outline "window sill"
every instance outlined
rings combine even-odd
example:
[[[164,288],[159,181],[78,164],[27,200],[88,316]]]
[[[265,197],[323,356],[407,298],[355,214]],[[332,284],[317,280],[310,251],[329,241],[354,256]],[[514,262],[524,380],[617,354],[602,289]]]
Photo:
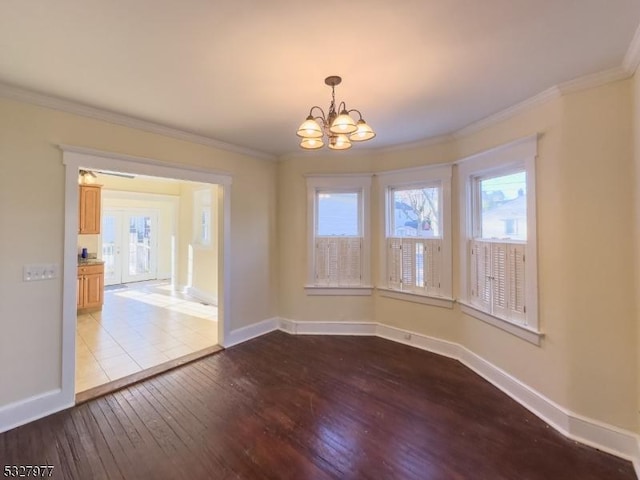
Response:
[[[454,300],[450,298],[442,297],[436,297],[389,289],[387,288],[377,287],[376,289],[382,297],[390,298],[405,301],[451,309],[453,308]]]
[[[482,321],[512,334],[526,341],[535,345],[540,346],[544,333],[526,326],[513,323],[499,317],[481,311],[469,304],[458,300],[461,306],[461,311],[466,314]]]
[[[345,287],[347,286],[338,287],[322,286],[306,285],[304,288],[307,295],[328,296],[370,296],[373,290],[373,286],[359,286]]]

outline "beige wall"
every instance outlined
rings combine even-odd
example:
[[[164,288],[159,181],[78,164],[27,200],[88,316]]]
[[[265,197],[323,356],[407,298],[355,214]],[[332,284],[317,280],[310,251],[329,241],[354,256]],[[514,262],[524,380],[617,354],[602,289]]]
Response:
[[[233,178],[231,189],[231,298],[230,313],[233,330],[277,315],[276,248],[275,224],[276,204],[276,164],[268,161],[74,115],[0,98],[0,384],[0,408],[60,387],[61,376],[62,279],[27,283],[22,281],[22,266],[29,263],[57,263],[62,267],[64,216],[78,213],[64,211],[64,169],[58,144],[68,144],[150,158],[205,169],[229,172]]]
[[[280,275],[281,280],[280,301],[283,316],[296,320],[372,320],[461,344],[557,403],[577,413],[626,429],[636,430],[638,340],[633,270],[628,259],[633,258],[633,198],[630,81],[622,81],[553,99],[508,120],[438,145],[385,153],[364,153],[348,156],[328,155],[290,158],[279,165],[278,220],[281,250]],[[380,171],[452,161],[537,133],[542,134],[538,143],[539,155],[536,166],[537,190],[539,304],[540,329],[547,335],[539,347],[460,312],[457,306],[452,310],[381,297],[308,297],[303,290],[306,268],[306,196],[304,172],[353,172]],[[380,193],[374,186],[372,208],[374,280],[379,269],[377,252],[382,214],[377,199]],[[454,295],[459,293],[457,187],[454,167],[453,201]]]

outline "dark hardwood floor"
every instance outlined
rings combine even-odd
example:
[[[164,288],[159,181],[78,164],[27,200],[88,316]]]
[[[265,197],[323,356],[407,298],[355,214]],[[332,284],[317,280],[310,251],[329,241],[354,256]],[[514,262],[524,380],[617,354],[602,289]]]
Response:
[[[297,336],[276,332],[163,374],[130,387],[0,435],[0,469],[7,465],[54,465],[53,478],[78,479],[444,479],[581,479],[636,479],[631,463],[566,439],[500,391],[456,361],[377,338]]]

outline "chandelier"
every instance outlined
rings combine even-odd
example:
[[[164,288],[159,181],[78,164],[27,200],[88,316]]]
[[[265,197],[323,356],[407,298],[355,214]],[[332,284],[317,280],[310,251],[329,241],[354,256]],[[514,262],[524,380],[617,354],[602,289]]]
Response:
[[[335,98],[335,86],[340,84],[342,80],[340,76],[330,76],[325,79],[325,84],[332,88],[332,97],[327,116],[320,106],[312,106],[309,115],[296,132],[302,139],[300,146],[305,149],[318,149],[324,146],[323,138],[326,134],[329,148],[335,150],[345,150],[351,148],[353,142],[359,142],[369,140],[375,137],[375,133],[362,117],[361,112],[355,109],[347,110],[345,102],[341,102],[336,111]],[[357,123],[351,116],[352,111],[358,114]],[[313,117],[314,109],[320,110],[320,115]]]

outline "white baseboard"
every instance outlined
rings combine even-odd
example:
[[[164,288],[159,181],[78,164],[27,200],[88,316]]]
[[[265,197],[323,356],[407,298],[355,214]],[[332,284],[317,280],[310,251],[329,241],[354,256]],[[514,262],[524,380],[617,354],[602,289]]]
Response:
[[[69,402],[64,396],[60,389],[56,389],[42,394],[36,395],[21,401],[6,405],[0,408],[0,433],[4,432],[25,424],[73,406],[73,401]]]
[[[234,346],[249,340],[279,329],[279,319],[274,317],[254,324],[231,331],[224,340],[223,345],[226,348]]]
[[[337,322],[323,321],[303,322],[280,318],[279,323],[279,328],[286,332],[296,334],[319,335],[339,335],[362,336],[371,336],[375,335],[376,324],[372,322]]]
[[[217,296],[196,288],[194,287],[185,287],[184,290],[185,293],[199,300],[209,304],[217,306],[218,304],[218,300]]]
[[[565,436],[576,441],[633,462],[638,478],[640,478],[640,437],[633,432],[615,427],[577,414],[557,404],[532,388],[463,346],[459,344],[398,328],[372,322],[311,322],[280,319],[280,329],[288,333],[297,334],[348,335],[365,335],[376,336],[425,350],[457,360],[491,383]]]

